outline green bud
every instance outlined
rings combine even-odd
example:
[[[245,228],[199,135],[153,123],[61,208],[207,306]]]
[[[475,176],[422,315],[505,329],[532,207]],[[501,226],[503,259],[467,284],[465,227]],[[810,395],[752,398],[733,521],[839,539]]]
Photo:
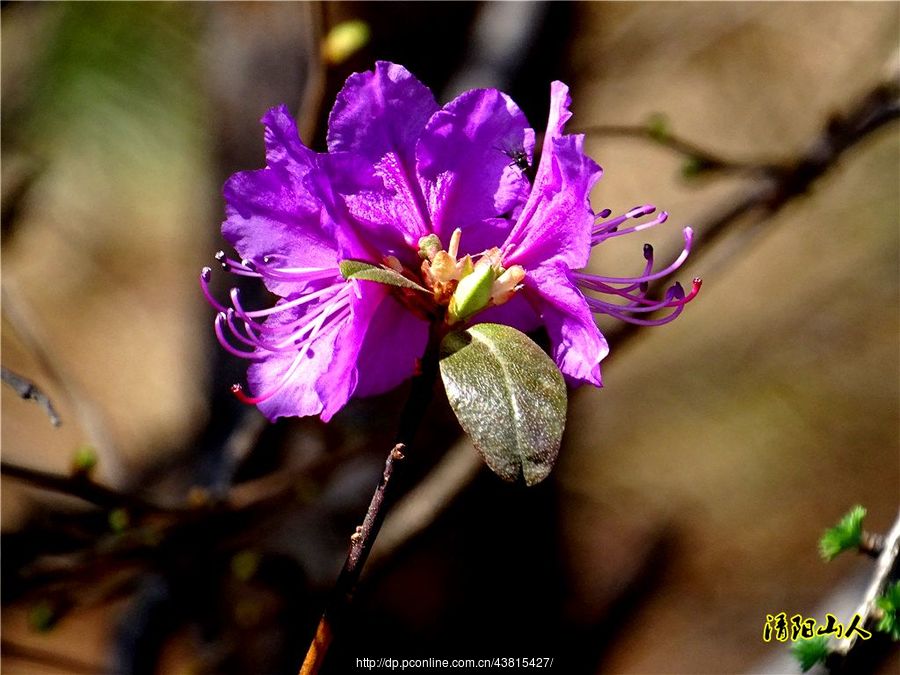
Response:
[[[78,448],[75,452],[72,459],[72,467],[73,473],[80,474],[88,474],[94,469],[97,464],[98,460],[96,452],[94,448],[88,445],[85,445]]]
[[[111,510],[108,516],[108,523],[112,531],[118,534],[124,531],[130,523],[130,518],[126,509],[122,508],[118,508]]]
[[[448,310],[449,324],[466,319],[487,306],[490,300],[493,283],[496,278],[496,274],[490,265],[477,265],[472,273],[461,279],[451,299]]]
[[[662,113],[657,112],[650,115],[646,123],[646,129],[651,138],[658,141],[662,141],[668,138],[669,134],[669,119]]]
[[[822,636],[816,636],[810,639],[802,639],[794,643],[791,648],[791,652],[800,665],[801,670],[805,673],[820,663],[824,663],[829,653],[828,637]]]

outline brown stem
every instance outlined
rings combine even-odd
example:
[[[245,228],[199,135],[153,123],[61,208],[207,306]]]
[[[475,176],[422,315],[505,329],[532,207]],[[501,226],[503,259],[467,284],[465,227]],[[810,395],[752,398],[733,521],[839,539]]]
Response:
[[[361,572],[383,522],[385,513],[382,508],[395,463],[405,458],[403,452],[405,445],[397,442],[388,455],[381,479],[374,493],[363,522],[350,537],[350,547],[345,563],[336,583],[332,602],[323,614],[300,671],[300,675],[315,675],[319,670],[332,640],[334,623],[339,620],[351,601]]]
[[[878,533],[874,533],[863,530],[861,534],[858,549],[860,552],[877,559],[884,550],[885,542],[885,535]]]
[[[375,491],[362,524],[350,538],[350,549],[346,560],[332,592],[331,600],[324,611],[300,671],[300,675],[315,675],[319,670],[329,649],[335,631],[349,608],[360,576],[379,532],[386,513],[383,505],[395,464],[404,458],[403,452],[407,442],[411,442],[430,402],[438,372],[439,345],[445,328],[437,322],[432,328],[429,344],[423,357],[419,374],[413,380],[409,396],[401,416],[395,445],[389,453],[381,479]]]
[[[764,163],[744,162],[730,159],[702,148],[691,142],[668,132],[660,133],[655,131],[649,126],[615,125],[593,125],[578,131],[595,135],[632,138],[649,140],[687,158],[696,162],[700,171],[714,171],[750,174],[764,174],[771,170],[771,165]]]
[[[876,601],[884,591],[891,578],[896,578],[898,561],[900,554],[900,512],[888,533],[882,537],[882,549],[877,558],[874,571],[868,587],[858,608],[855,613],[860,615],[860,626],[870,626],[877,609]],[[859,649],[866,641],[857,639],[859,635],[855,634],[848,638],[840,639],[837,644],[829,650],[829,670],[840,671],[844,669],[852,652]]]
[[[166,512],[174,510],[153,504],[134,495],[117,491],[95,482],[83,474],[67,476],[21,466],[5,461],[0,461],[0,474],[19,480],[40,488],[72,496],[104,508],[126,507],[145,512]]]

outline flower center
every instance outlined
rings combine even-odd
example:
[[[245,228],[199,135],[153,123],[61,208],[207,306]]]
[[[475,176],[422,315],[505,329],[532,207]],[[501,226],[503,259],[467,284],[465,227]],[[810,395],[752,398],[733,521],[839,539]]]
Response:
[[[458,227],[452,234],[448,248],[444,250],[437,235],[431,234],[419,240],[419,254],[423,261],[421,266],[422,278],[426,287],[432,291],[434,302],[441,306],[447,306],[447,322],[452,324],[470,317],[485,308],[505,304],[521,287],[526,272],[521,265],[514,265],[506,269],[501,264],[500,250],[494,247],[474,256],[468,255],[458,258],[461,231]]]

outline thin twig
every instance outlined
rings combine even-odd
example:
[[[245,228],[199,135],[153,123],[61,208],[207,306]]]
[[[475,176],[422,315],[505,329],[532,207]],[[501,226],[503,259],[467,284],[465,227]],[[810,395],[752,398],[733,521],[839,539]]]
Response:
[[[836,115],[827,121],[821,133],[810,142],[806,150],[796,158],[778,165],[766,165],[766,172],[735,198],[695,225],[695,229],[703,241],[703,246],[694,250],[691,257],[692,266],[713,249],[713,244],[745,216],[753,216],[742,232],[741,246],[732,246],[727,257],[745,251],[746,239],[759,232],[759,225],[781,210],[786,204],[809,191],[815,182],[836,165],[846,152],[886,125],[900,118],[900,83],[893,80],[875,86],[845,115]],[[621,343],[635,332],[637,325],[624,323],[606,335],[610,342]],[[659,293],[671,283],[674,273],[650,283],[649,294]]]
[[[103,508],[126,507],[145,512],[162,513],[174,510],[154,504],[132,494],[117,491],[95,482],[83,474],[67,476],[21,466],[5,461],[0,461],[0,474],[19,480],[40,488],[78,498]]]
[[[900,555],[900,513],[893,524],[891,529],[884,539],[883,549],[877,560],[871,581],[856,612],[860,618],[860,626],[866,626],[876,609],[876,601],[883,593],[887,584],[896,573],[897,562]],[[863,642],[856,633],[848,639],[842,639],[830,652],[830,658],[829,665],[837,659],[841,662],[836,664],[839,669],[855,647]]]
[[[654,129],[652,125],[592,125],[577,131],[597,136],[623,137],[647,140],[681,155],[694,162],[696,171],[715,171],[725,173],[750,174],[765,174],[771,170],[773,165],[766,163],[757,163],[733,160],[703,148],[666,130],[662,131]]]
[[[18,396],[26,400],[31,400],[38,404],[45,412],[53,425],[57,427],[61,425],[61,420],[52,403],[48,396],[32,382],[24,377],[15,373],[4,367],[0,367],[0,374],[3,382],[15,390]]]
[[[445,453],[438,464],[411,490],[393,507],[385,523],[368,563],[367,574],[393,557],[400,548],[428,528],[453,502],[459,494],[478,474],[484,466],[484,462],[477,453],[468,437],[463,436]]]
[[[95,448],[102,464],[105,477],[112,482],[117,482],[125,473],[118,450],[109,427],[107,416],[99,404],[67,373],[66,369],[50,348],[50,341],[37,315],[26,300],[26,296],[15,279],[8,276],[3,278],[2,295],[3,316],[9,322],[17,336],[37,361],[41,368],[55,384],[60,393],[60,397],[73,412],[76,422],[86,433],[91,446]]]
[[[305,659],[300,670],[300,675],[315,675],[319,671],[330,646],[335,630],[340,624],[350,605],[361,574],[385,518],[386,511],[382,508],[395,463],[404,457],[403,450],[412,441],[431,400],[438,371],[438,348],[443,335],[441,327],[434,327],[420,366],[420,373],[414,378],[406,404],[402,413],[394,446],[388,456],[383,473],[371,501],[363,523],[350,538],[350,548],[346,561],[333,590],[331,600],[323,613]]]
[[[333,635],[333,625],[341,618],[339,614],[349,605],[363,567],[376,539],[385,515],[382,509],[387,489],[393,474],[395,463],[405,458],[403,452],[405,446],[401,443],[397,443],[388,454],[381,479],[374,493],[363,522],[350,537],[350,548],[343,568],[335,585],[333,602],[321,617],[314,637],[300,671],[300,675],[315,675],[319,670],[330,645]]]

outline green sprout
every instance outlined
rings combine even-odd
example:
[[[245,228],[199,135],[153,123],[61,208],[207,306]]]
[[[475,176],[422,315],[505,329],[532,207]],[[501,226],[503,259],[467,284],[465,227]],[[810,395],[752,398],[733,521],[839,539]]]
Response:
[[[670,134],[669,130],[670,126],[669,120],[665,114],[658,112],[650,114],[646,122],[646,129],[649,136],[654,140],[661,142],[667,139]]]
[[[43,633],[52,630],[58,619],[58,614],[55,605],[47,600],[41,600],[35,604],[29,609],[28,616],[28,623],[30,628],[34,631]]]
[[[685,160],[681,168],[681,173],[683,178],[689,180],[695,178],[704,172],[710,169],[710,163],[702,157],[691,156]]]
[[[819,663],[823,663],[827,657],[829,652],[828,647],[828,638],[825,636],[817,636],[809,639],[803,639],[796,642],[791,646],[791,653],[799,663],[800,667],[803,672],[807,672],[814,666]]]
[[[893,641],[900,641],[900,621],[898,621],[897,613],[900,608],[900,581],[896,581],[888,585],[883,595],[876,599],[876,605],[881,611],[882,615],[878,623],[875,627],[877,631],[890,634]]]
[[[97,454],[95,449],[88,445],[83,445],[76,450],[72,458],[72,472],[78,475],[87,476],[96,466],[98,462]]]
[[[858,549],[862,535],[862,522],[866,514],[866,509],[860,505],[856,505],[848,512],[836,526],[826,530],[819,543],[820,554],[827,561],[831,561],[839,554],[847,550]]]
[[[129,525],[131,520],[128,511],[123,508],[116,508],[109,512],[108,519],[108,523],[112,531],[117,534],[121,534]]]

